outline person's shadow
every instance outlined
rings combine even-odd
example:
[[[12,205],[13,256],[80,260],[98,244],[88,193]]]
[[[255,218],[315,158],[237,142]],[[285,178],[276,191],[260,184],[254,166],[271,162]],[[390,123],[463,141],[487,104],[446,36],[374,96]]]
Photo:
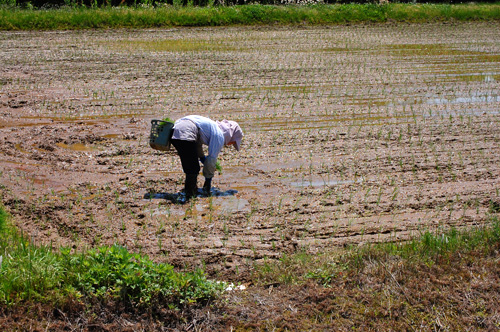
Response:
[[[186,198],[185,193],[180,192],[178,193],[147,193],[144,195],[144,199],[164,199],[170,201],[175,204],[184,204],[188,201]],[[203,190],[202,188],[198,188],[198,191],[196,197],[214,197],[233,196],[239,191],[230,189],[226,191],[222,191],[216,188],[211,188],[210,195]]]

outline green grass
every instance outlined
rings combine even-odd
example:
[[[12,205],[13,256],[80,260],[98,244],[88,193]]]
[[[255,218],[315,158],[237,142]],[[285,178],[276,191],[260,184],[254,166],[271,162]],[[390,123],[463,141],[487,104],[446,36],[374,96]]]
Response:
[[[108,7],[102,8],[68,8],[44,10],[34,10],[5,7],[0,10],[0,30],[36,30],[122,28],[146,28],[180,26],[213,26],[279,24],[283,25],[296,24],[336,24],[370,22],[385,22],[389,21],[402,22],[468,21],[473,20],[500,20],[500,4],[462,4],[458,5],[436,4],[387,4],[383,5],[367,4],[347,4],[339,5],[285,6],[257,5],[202,7],[175,7],[171,6],[155,8]]]
[[[461,231],[454,229],[441,233],[436,233],[426,232],[420,237],[407,243],[388,243],[378,245],[380,251],[391,255],[397,255],[407,259],[422,259],[435,264],[446,260],[460,252],[467,252],[476,251],[489,252],[496,249],[500,244],[500,224],[497,219],[493,219],[492,224],[486,227],[475,227]],[[365,256],[369,254],[369,249],[362,253]]]
[[[215,298],[223,290],[224,284],[208,280],[202,271],[181,273],[174,271],[173,267],[167,264],[158,264],[143,256],[131,253],[121,246],[103,247],[80,253],[71,253],[69,249],[63,249],[60,254],[45,246],[34,246],[8,223],[8,215],[0,207],[0,254],[2,258],[0,269],[0,303],[10,305],[27,301],[35,301],[49,303],[57,303],[67,298],[78,299],[83,297],[107,300],[111,299],[136,306],[160,304],[172,309],[188,304],[202,302]]]
[[[397,261],[404,261],[403,266],[415,266],[423,264],[427,266],[440,265],[447,265],[453,258],[460,257],[486,256],[496,252],[500,247],[500,222],[497,217],[492,217],[490,225],[478,226],[464,230],[451,229],[443,232],[425,232],[411,240],[406,242],[391,242],[368,244],[360,247],[344,248],[332,252],[313,255],[301,252],[289,256],[285,255],[277,262],[273,261],[258,265],[257,264],[254,277],[257,284],[277,283],[282,284],[302,284],[312,279],[323,285],[327,285],[343,275],[356,274],[368,264],[385,264],[397,257]]]

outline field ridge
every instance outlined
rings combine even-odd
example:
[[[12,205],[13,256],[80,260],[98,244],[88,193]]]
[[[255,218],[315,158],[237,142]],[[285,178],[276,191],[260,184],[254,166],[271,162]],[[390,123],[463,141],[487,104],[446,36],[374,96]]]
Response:
[[[500,21],[500,4],[461,4],[457,5],[441,4],[403,4],[389,3],[387,4],[347,4],[299,6],[249,5],[205,7],[176,7],[172,6],[152,7],[131,7],[73,8],[69,7],[39,10],[12,8],[0,8],[0,30],[59,30],[137,28],[149,28],[195,26],[271,25],[316,25],[365,23],[407,22],[411,23],[467,21]]]

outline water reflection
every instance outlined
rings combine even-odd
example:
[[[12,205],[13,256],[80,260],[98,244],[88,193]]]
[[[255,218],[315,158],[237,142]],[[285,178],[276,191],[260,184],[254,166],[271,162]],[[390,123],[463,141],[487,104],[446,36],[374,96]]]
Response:
[[[355,180],[348,180],[328,179],[330,180],[322,179],[304,179],[300,181],[296,181],[291,183],[291,186],[298,188],[313,187],[334,186],[347,184],[360,183],[362,182],[362,178]]]
[[[429,99],[426,103],[430,105],[443,105],[450,104],[473,103],[485,103],[500,102],[500,96],[496,95],[498,96],[483,96],[463,97],[459,97],[452,99],[443,98],[439,98]]]

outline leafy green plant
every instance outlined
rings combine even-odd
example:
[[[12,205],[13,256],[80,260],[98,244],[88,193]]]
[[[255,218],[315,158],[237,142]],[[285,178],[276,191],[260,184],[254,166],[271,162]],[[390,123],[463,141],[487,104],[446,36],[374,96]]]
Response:
[[[171,265],[152,262],[148,257],[132,253],[122,246],[103,247],[76,254],[69,249],[61,249],[61,253],[55,252],[48,247],[38,247],[32,244],[7,223],[7,214],[0,207],[0,251],[2,258],[0,269],[0,303],[10,304],[25,300],[52,301],[63,298],[69,295],[77,297],[85,296],[105,300],[110,298],[137,306],[148,305],[154,303],[165,303],[171,308],[193,303],[202,302],[216,297],[224,289],[225,284],[208,280],[201,270],[183,273],[175,271]]]
[[[110,296],[125,301],[131,301],[137,304],[148,304],[162,300],[177,305],[187,303],[192,303],[207,300],[222,290],[223,285],[207,280],[202,271],[198,271],[182,274],[174,271],[172,266],[165,264],[156,264],[146,257],[128,252],[126,248],[117,245],[110,247],[103,247],[78,255],[71,255],[68,250],[63,252],[63,261],[69,273],[68,278],[75,289],[85,294],[99,296]]]

